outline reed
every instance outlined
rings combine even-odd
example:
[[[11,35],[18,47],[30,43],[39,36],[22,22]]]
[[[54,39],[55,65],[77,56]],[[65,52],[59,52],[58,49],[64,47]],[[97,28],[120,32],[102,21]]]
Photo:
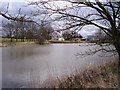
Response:
[[[118,72],[118,66],[117,62],[110,62],[110,63],[102,65],[97,66],[94,68],[89,68],[88,70],[88,68],[83,71],[77,71],[74,75],[70,75],[62,78],[62,79],[59,78],[51,83],[46,87],[53,88],[117,88],[118,86],[118,75],[117,70]]]

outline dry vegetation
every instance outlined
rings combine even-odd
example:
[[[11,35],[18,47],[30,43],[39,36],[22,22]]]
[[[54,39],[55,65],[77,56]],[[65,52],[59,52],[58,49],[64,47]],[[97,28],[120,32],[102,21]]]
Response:
[[[118,75],[117,71],[118,69],[117,62],[112,62],[108,64],[106,64],[103,66],[98,66],[95,68],[87,69],[81,72],[78,71],[73,75],[68,76],[61,79],[57,78],[57,80],[56,80],[51,83],[50,83],[48,87],[57,88],[118,88]]]

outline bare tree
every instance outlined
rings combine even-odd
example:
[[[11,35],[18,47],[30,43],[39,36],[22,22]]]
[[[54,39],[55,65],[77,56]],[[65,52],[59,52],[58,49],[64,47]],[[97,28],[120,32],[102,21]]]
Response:
[[[3,31],[6,33],[7,37],[7,38],[11,38],[11,43],[14,36],[14,29],[15,31],[14,26],[12,23],[7,23],[7,24],[3,26]]]
[[[90,2],[89,0],[82,2],[74,0],[67,0],[63,2],[69,3],[69,5],[63,8],[61,8],[53,3],[55,2],[59,2],[56,0],[52,0],[54,1],[47,1],[35,2],[31,4],[34,5],[35,5],[40,8],[43,7],[49,12],[54,15],[55,14],[59,14],[58,17],[57,17],[50,21],[62,21],[66,20],[65,26],[66,28],[64,29],[69,29],[77,27],[80,31],[81,27],[88,25],[94,25],[94,26],[99,28],[99,30],[101,30],[107,35],[111,38],[112,41],[111,42],[115,47],[118,54],[120,57],[120,2],[107,2],[109,1],[104,2],[100,2],[96,0],[94,2]],[[62,2],[64,1],[60,0],[58,0]],[[53,2],[52,4],[50,3]]]
[[[117,52],[117,53],[119,57],[118,67],[119,65],[118,73],[120,78],[120,1],[114,2],[107,1],[103,2],[96,0],[92,2],[90,0],[86,0],[83,2],[78,1],[80,0],[68,0],[64,1],[60,0],[55,0],[51,1],[44,1],[32,3],[38,7],[43,7],[47,9],[50,13],[54,15],[54,14],[58,14],[60,15],[56,15],[58,16],[51,21],[60,21],[60,20],[64,22],[65,21],[66,21],[65,25],[67,30],[73,28],[78,27],[78,29],[82,29],[80,28],[83,27],[87,25],[94,25],[94,26],[99,28],[99,30],[101,30],[109,37],[111,41],[107,44],[105,45],[109,45],[112,44],[115,48],[116,49],[112,49],[100,48],[99,50],[95,50],[94,53],[98,52],[102,50],[108,52],[112,51],[113,52]],[[59,5],[55,5],[56,3],[54,2],[58,2],[59,4],[59,1],[64,2],[64,4],[67,3],[67,5],[63,8],[62,9]],[[105,42],[102,42],[98,44],[102,44],[101,45]],[[119,81],[119,85],[120,87],[120,83]]]
[[[67,30],[69,31],[64,31],[63,34],[62,34],[64,39],[67,40],[72,40],[74,38],[82,38],[82,36],[76,32],[75,31],[71,31]]]
[[[26,22],[25,27],[26,28],[25,35],[26,39],[30,40],[34,40],[35,39],[35,35],[38,31],[38,27],[35,23],[31,22]]]
[[[29,16],[28,18],[25,14],[24,16],[20,15],[19,16],[20,12],[17,16],[13,16],[8,13],[9,12],[4,12],[0,11],[0,15],[5,18],[9,20],[17,21],[26,22],[33,22],[33,21]]]
[[[51,36],[50,34],[54,31],[50,24],[47,24],[42,21],[42,22],[38,30],[36,35],[37,39],[37,43],[42,44],[47,40],[48,40],[52,37]]]

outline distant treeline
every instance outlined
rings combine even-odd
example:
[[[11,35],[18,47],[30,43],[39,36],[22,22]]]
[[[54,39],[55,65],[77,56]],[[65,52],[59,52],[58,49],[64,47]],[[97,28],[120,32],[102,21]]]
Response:
[[[44,24],[43,22],[39,25],[36,24],[32,22],[25,22],[16,21],[12,21],[8,22],[9,23],[3,25],[3,33],[2,38],[10,38],[12,43],[13,39],[17,39],[16,40],[17,43],[18,39],[21,39],[24,43],[25,39],[33,40],[36,39],[39,41],[42,40],[40,41],[49,40],[50,38],[50,32],[54,30],[53,29],[50,24]]]

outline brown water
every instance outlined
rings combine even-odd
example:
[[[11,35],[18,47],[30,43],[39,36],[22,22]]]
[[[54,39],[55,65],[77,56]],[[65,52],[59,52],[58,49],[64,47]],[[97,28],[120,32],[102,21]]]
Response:
[[[51,78],[62,77],[62,76],[72,74],[77,70],[83,69],[89,66],[90,65],[95,65],[104,63],[109,61],[114,57],[100,57],[99,54],[101,53],[98,53],[92,56],[88,56],[84,58],[79,57],[81,56],[76,56],[77,53],[84,51],[90,48],[94,48],[91,46],[88,47],[84,46],[79,46],[79,44],[52,44],[48,45],[38,45],[22,46],[10,47],[6,47],[2,48],[2,87],[5,88],[12,88],[29,87],[33,88],[38,87],[38,88],[42,86],[47,80]]]

